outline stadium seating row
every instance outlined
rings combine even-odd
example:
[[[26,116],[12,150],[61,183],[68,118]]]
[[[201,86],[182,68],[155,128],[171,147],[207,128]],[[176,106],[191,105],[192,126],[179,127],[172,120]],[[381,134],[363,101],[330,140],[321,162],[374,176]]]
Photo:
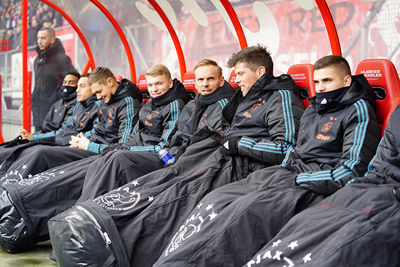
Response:
[[[382,131],[382,135],[391,114],[399,103],[400,105],[400,80],[396,69],[393,63],[387,59],[367,59],[360,62],[356,70],[356,75],[360,74],[364,74],[372,87],[376,97],[376,115]],[[314,68],[312,64],[297,64],[292,66],[288,69],[288,73],[293,78],[299,89],[301,99],[305,108],[309,105],[307,98],[315,95],[315,88],[313,80],[313,76]],[[194,73],[190,71],[184,74],[182,82],[188,92],[191,99],[195,97],[197,93],[195,86],[195,80]],[[138,82],[138,86],[141,91],[146,102],[149,98],[149,95],[147,91],[147,86],[144,72],[139,77]],[[228,81],[234,89],[238,88],[236,81],[235,83],[236,76],[233,70]]]

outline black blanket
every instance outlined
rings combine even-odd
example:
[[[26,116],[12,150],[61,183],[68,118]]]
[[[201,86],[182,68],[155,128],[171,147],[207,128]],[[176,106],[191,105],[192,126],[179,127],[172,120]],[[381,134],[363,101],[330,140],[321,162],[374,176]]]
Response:
[[[398,184],[353,184],[343,188],[336,193],[320,202],[319,204],[300,213],[291,219],[283,229],[267,244],[250,259],[245,266],[251,267],[266,266],[316,266],[334,267],[339,266],[400,266],[400,237],[398,233],[400,226],[400,198],[396,197],[396,189],[398,192]]]
[[[76,148],[57,146],[53,146],[29,143],[28,144],[20,146],[4,161],[0,169],[0,185],[14,183],[26,178],[30,178],[36,174],[37,174],[52,168],[58,166],[94,155],[92,152]]]
[[[96,264],[105,259],[99,255],[112,255],[121,267],[125,264],[137,266],[151,266],[160,255],[170,236],[201,198],[210,191],[228,183],[242,179],[244,174],[248,172],[247,168],[240,157],[230,157],[222,153],[220,134],[208,133],[202,137],[194,136],[191,144],[185,152],[173,166],[156,171],[141,177],[128,184],[99,197],[93,201],[87,201],[53,218],[49,222],[50,235],[59,263],[84,262],[91,264]],[[67,238],[75,227],[74,223],[84,224],[83,228],[79,230],[81,233],[90,232],[94,227],[106,233],[112,245],[112,253],[109,252],[110,246],[104,246],[104,236],[89,235],[82,239],[84,250],[80,249],[78,256],[76,244],[70,243],[71,238]],[[90,218],[74,222],[69,220],[71,213],[82,213],[80,218]]]

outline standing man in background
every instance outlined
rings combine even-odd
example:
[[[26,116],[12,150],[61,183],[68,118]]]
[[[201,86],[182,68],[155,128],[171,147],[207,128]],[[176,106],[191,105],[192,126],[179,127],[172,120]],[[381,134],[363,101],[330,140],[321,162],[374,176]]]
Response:
[[[59,89],[62,83],[64,77],[67,72],[76,71],[71,62],[71,59],[67,56],[60,40],[56,38],[54,30],[50,28],[41,28],[37,35],[37,45],[36,49],[38,56],[35,58],[34,63],[35,83],[32,98],[32,105],[33,125],[36,131],[40,131],[41,129],[42,123],[49,109],[61,96]]]

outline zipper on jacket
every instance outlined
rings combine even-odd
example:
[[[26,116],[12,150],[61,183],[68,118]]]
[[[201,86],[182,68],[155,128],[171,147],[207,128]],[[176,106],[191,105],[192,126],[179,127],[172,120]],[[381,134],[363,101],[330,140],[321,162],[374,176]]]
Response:
[[[107,232],[103,232],[103,235],[105,239],[107,244],[110,245],[111,243],[111,238],[110,240],[109,236]]]

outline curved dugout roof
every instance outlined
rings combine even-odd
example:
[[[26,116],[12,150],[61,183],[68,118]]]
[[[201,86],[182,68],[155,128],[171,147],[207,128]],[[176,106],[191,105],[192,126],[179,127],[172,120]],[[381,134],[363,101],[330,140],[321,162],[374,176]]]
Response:
[[[105,0],[77,1],[67,0],[49,0],[65,12],[78,26],[87,40],[96,66],[108,66],[115,72],[133,80],[153,64],[160,63],[166,64],[178,78],[184,71],[191,70],[197,61],[203,58],[213,58],[224,68],[224,74],[228,75],[229,70],[225,66],[230,55],[245,46],[260,43],[266,45],[274,57],[276,64],[276,73],[286,72],[287,68],[292,64],[304,62],[313,62],[320,55],[333,52],[328,44],[317,51],[319,55],[300,55],[310,51],[310,42],[298,42],[305,39],[297,34],[310,31],[323,29],[318,35],[318,43],[330,43],[317,3],[322,8],[326,7],[325,1],[304,0],[290,1],[210,0],[157,0],[141,1],[123,0],[119,1]],[[333,42],[334,53],[340,53],[340,48]]]
[[[107,66],[114,72],[135,82],[137,77],[152,65],[159,63],[167,65],[175,77],[180,78],[185,71],[191,70],[198,60],[205,58],[215,59],[223,68],[224,74],[228,78],[231,70],[225,66],[230,55],[244,47],[260,43],[267,46],[274,59],[274,75],[285,73],[290,65],[302,63],[314,63],[319,57],[329,54],[343,54],[350,62],[354,70],[359,61],[368,57],[388,57],[391,48],[395,54],[399,41],[395,34],[388,32],[398,28],[382,29],[381,22],[385,16],[376,17],[381,10],[394,17],[390,10],[399,10],[395,0],[240,0],[94,0],[84,1],[62,0],[43,0],[62,10],[76,25],[86,39],[88,46],[78,52],[80,60],[75,63],[79,69],[84,70],[94,66]],[[380,40],[371,45],[371,38],[387,40],[391,36],[395,36],[385,50],[375,49]],[[378,34],[367,30],[372,26]]]

